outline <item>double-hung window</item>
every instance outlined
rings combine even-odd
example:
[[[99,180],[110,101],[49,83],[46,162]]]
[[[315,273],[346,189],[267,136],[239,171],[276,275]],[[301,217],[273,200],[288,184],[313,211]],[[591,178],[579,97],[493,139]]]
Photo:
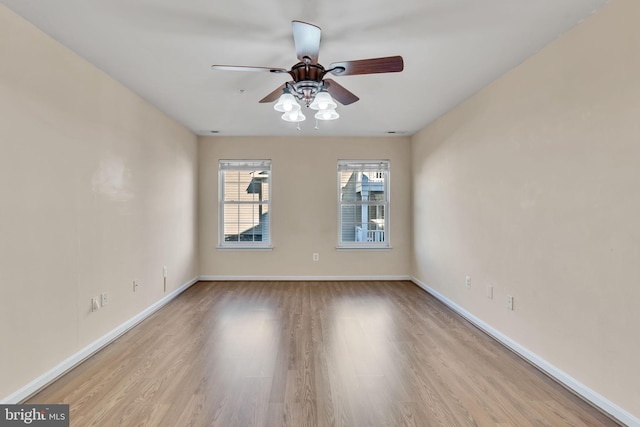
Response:
[[[270,219],[271,171],[271,160],[219,160],[219,246],[223,248],[266,248],[271,247]]]
[[[338,164],[339,228],[339,237],[338,248],[389,248],[389,160],[364,161],[353,160],[339,160]]]

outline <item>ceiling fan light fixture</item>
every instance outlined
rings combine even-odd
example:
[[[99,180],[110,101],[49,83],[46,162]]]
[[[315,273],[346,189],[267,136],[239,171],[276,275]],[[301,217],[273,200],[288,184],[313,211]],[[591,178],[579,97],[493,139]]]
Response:
[[[300,108],[294,96],[287,90],[280,97],[274,107],[275,110],[284,113],[294,111],[296,106]]]
[[[282,120],[289,122],[301,122],[305,120],[306,118],[302,112],[300,106],[296,104],[298,108],[293,108],[290,112],[286,112],[281,116]]]
[[[316,119],[328,121],[329,120],[335,120],[339,118],[340,117],[336,110],[332,108],[333,109],[327,109],[318,111],[314,116]]]
[[[336,102],[332,98],[328,92],[323,90],[316,94],[315,98],[309,106],[309,108],[316,110],[334,110],[337,106]]]

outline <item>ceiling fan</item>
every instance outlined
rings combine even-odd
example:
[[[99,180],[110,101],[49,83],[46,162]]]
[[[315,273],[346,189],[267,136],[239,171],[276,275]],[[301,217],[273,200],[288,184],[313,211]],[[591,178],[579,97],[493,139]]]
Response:
[[[323,67],[318,61],[321,33],[321,29],[315,25],[300,21],[292,21],[294,43],[297,57],[301,61],[292,66],[290,70],[283,68],[219,65],[212,65],[212,69],[223,70],[278,73],[283,74],[288,73],[293,80],[285,83],[258,102],[267,103],[280,99],[274,109],[287,113],[291,110],[291,101],[282,105],[282,95],[291,95],[291,99],[296,98],[309,107],[319,110],[335,111],[336,104],[332,102],[330,95],[343,105],[348,105],[360,100],[357,96],[333,80],[324,77],[329,73],[338,76],[398,72],[403,70],[404,65],[402,56],[394,56],[368,59],[337,62],[331,63],[328,68]],[[289,121],[302,121],[300,120],[288,120],[285,113],[282,118]],[[324,120],[331,120],[325,111]],[[333,118],[338,118],[335,113]],[[319,100],[321,105],[317,106]]]

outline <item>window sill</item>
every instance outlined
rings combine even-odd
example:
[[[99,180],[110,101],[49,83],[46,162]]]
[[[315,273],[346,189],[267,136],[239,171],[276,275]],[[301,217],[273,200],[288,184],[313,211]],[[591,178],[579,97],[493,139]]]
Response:
[[[274,247],[270,246],[217,246],[216,248],[217,250],[228,251],[272,251]]]
[[[392,246],[368,246],[364,245],[362,246],[340,246],[336,247],[337,252],[338,251],[351,251],[355,250],[376,251],[388,251],[392,250]]]

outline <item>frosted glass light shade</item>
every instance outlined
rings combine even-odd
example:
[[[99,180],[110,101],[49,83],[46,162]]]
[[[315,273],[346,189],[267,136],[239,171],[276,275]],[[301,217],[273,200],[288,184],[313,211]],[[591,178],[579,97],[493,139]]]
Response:
[[[297,108],[293,108],[290,112],[286,112],[280,117],[284,120],[290,122],[301,122],[305,120],[306,118],[303,113],[302,114],[301,107],[297,104],[296,103]]]
[[[337,105],[328,92],[324,91],[320,91],[322,92],[317,93],[313,101],[308,107],[315,110],[335,110]]]
[[[292,111],[296,107],[300,108],[294,96],[290,93],[286,92],[281,95],[277,102],[274,106],[274,109],[277,111],[286,113]]]
[[[314,116],[316,119],[321,120],[334,120],[339,118],[339,114],[337,113],[335,109],[324,109],[326,110],[321,110],[317,112]]]

